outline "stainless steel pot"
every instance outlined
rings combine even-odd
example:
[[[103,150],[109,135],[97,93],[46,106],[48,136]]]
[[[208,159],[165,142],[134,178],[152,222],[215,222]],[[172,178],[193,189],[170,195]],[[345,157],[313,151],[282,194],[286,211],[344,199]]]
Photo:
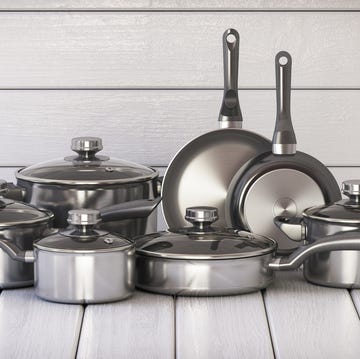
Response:
[[[275,241],[269,238],[238,230],[215,228],[211,224],[218,219],[217,209],[212,207],[193,207],[186,210],[186,218],[193,226],[147,235],[136,239],[136,286],[147,291],[171,295],[208,296],[241,294],[258,290],[269,286],[274,278],[274,270],[289,270],[297,268],[310,256],[317,253],[341,249],[360,249],[360,238],[329,238],[313,245],[300,247],[289,257],[275,257],[277,245]]]
[[[103,210],[108,213],[107,207],[112,206],[112,213],[111,220],[104,216],[103,229],[116,232],[131,237],[137,235],[156,231],[157,217],[156,211],[150,211],[139,217],[124,218],[121,210],[116,218],[115,205],[138,200],[160,200],[159,176],[156,170],[133,163],[96,154],[103,148],[101,139],[94,137],[79,137],[73,139],[71,148],[77,155],[41,163],[19,170],[16,174],[18,186],[22,189],[22,200],[38,207],[51,210],[55,216],[54,227],[64,229],[67,225],[67,214],[70,209],[89,208]],[[11,192],[16,194],[16,188]]]
[[[7,191],[7,185],[5,181],[0,181],[0,241],[6,241],[16,246],[22,250],[32,250],[34,241],[47,235],[52,232],[52,223],[54,216],[50,211],[38,209],[30,205],[16,201],[7,199],[1,196]],[[10,258],[4,251],[0,249],[0,288],[12,288],[28,286],[32,285],[34,280],[34,275],[33,264],[29,263],[24,263],[18,262]]]
[[[303,213],[302,217],[276,217],[274,221],[279,228],[291,239],[295,241],[303,241],[310,244],[317,243],[325,238],[331,238],[335,235],[339,238],[360,237],[360,180],[351,180],[343,182],[342,187],[343,194],[349,197],[349,199],[339,201],[329,205],[317,206],[306,209]],[[319,253],[312,256],[304,263],[304,275],[307,280],[313,283],[327,286],[347,288],[360,288],[360,251],[337,251],[335,252]]]
[[[69,222],[74,228],[46,237],[34,243],[34,251],[21,250],[12,242],[5,240],[0,242],[0,246],[15,260],[27,263],[34,263],[35,279],[35,291],[36,295],[46,300],[65,303],[98,303],[115,301],[124,299],[130,296],[134,290],[134,274],[135,246],[133,242],[125,238],[93,228],[100,220],[100,213],[96,210],[71,210],[69,214]]]

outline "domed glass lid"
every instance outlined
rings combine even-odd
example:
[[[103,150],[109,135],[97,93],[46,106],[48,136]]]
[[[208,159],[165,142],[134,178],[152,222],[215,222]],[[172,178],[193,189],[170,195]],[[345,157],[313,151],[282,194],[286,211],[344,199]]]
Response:
[[[134,247],[134,243],[126,238],[103,231],[95,229],[94,226],[100,222],[100,212],[96,210],[79,209],[81,210],[73,210],[69,211],[68,221],[72,228],[57,233],[39,240],[34,243],[34,247],[44,250],[57,252],[82,253],[104,252],[119,251]]]
[[[238,231],[231,229],[222,229],[210,225],[218,219],[217,208],[209,207],[193,207],[186,210],[186,219],[194,225],[191,227],[186,227],[178,229],[169,229],[168,231],[151,234],[136,239],[136,252],[143,255],[177,259],[232,259],[258,256],[275,251],[276,247],[276,242],[266,237],[260,236],[244,231]]]
[[[349,180],[342,183],[342,193],[350,198],[342,200],[330,205],[325,205],[312,207],[304,211],[304,217],[329,222],[349,224],[353,224],[357,225],[360,224],[360,180]]]
[[[0,227],[9,227],[27,225],[32,225],[38,223],[49,222],[53,219],[54,215],[49,211],[45,210],[41,210],[31,205],[22,202],[11,200],[1,196],[7,191],[7,185],[6,181],[0,180]]]
[[[158,174],[156,170],[134,163],[105,156],[96,155],[103,148],[101,139],[96,137],[80,137],[72,139],[72,150],[78,154],[60,159],[48,161],[33,165],[17,172],[16,177],[21,180],[26,180],[30,182],[75,185],[87,185],[110,184],[140,182],[155,178]]]

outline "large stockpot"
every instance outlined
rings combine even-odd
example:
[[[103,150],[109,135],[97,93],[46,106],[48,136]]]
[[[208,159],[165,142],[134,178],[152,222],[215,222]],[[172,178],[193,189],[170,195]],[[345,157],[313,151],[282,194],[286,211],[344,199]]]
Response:
[[[343,238],[356,237],[360,237],[360,180],[349,180],[342,183],[342,191],[349,199],[339,201],[329,205],[317,206],[312,207],[305,210],[302,217],[289,217],[279,216],[274,219],[277,226],[291,239],[298,242],[305,241],[305,243],[317,243],[325,238],[333,238],[333,236],[342,236]],[[360,251],[333,251],[335,252],[319,253],[312,256],[304,263],[304,275],[307,280],[313,283],[328,286],[347,288],[360,288]]]
[[[256,235],[246,231],[216,228],[211,225],[218,217],[216,208],[208,207],[195,207],[187,209],[185,218],[192,223],[193,227],[185,227],[147,235],[136,239],[136,286],[141,289],[153,292],[171,295],[206,296],[231,295],[252,292],[266,287],[271,284],[274,278],[274,270],[289,270],[297,268],[310,256],[319,252],[343,249],[360,249],[360,238],[346,238],[334,237],[311,245],[300,247],[288,257],[275,257],[277,245],[275,241],[269,238]]]
[[[23,250],[31,250],[33,247],[33,242],[51,233],[52,229],[53,215],[50,211],[37,209],[33,206],[27,204],[2,197],[7,189],[7,185],[5,181],[0,181],[0,242],[5,240]],[[0,249],[0,288],[13,288],[33,285],[34,277],[33,264],[29,263],[24,263],[18,262],[10,258],[4,251]]]
[[[41,163],[19,170],[16,174],[18,186],[22,189],[22,200],[38,207],[48,209],[54,213],[55,217],[54,224],[55,228],[65,228],[67,224],[67,214],[70,209],[88,208],[97,209],[108,214],[108,207],[112,206],[112,216],[103,216],[103,229],[122,234],[130,237],[155,231],[157,227],[157,213],[150,208],[149,212],[139,217],[124,217],[121,207],[117,217],[113,214],[117,211],[113,206],[138,200],[151,200],[160,201],[158,172],[153,169],[133,163],[96,154],[103,148],[101,139],[96,137],[80,137],[72,139],[72,148],[77,155]]]
[[[291,253],[299,244],[290,240],[273,222],[274,216],[291,216],[300,215],[302,211],[311,206],[329,204],[341,199],[340,189],[334,177],[327,167],[318,160],[307,154],[296,150],[296,138],[292,124],[290,107],[292,58],[289,53],[282,51],[275,56],[277,111],[276,122],[273,137],[272,151],[265,153],[253,158],[241,167],[232,179],[228,189],[226,201],[226,212],[227,226],[245,229],[258,234],[269,236],[277,241],[279,254]]]
[[[110,302],[124,299],[130,296],[134,290],[134,276],[135,268],[134,264],[135,244],[126,238],[93,228],[100,220],[100,213],[96,210],[86,210],[82,209],[69,211],[68,222],[74,227],[41,239],[35,242],[33,251],[28,251],[21,250],[8,240],[0,241],[0,246],[15,260],[27,263],[34,263],[35,283],[35,294],[41,298],[46,300],[64,303],[97,303]]]

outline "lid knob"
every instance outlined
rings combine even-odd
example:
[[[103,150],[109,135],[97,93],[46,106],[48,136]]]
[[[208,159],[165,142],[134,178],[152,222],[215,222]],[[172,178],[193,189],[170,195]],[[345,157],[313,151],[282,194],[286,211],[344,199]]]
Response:
[[[351,197],[360,196],[360,180],[347,180],[342,183],[342,192],[347,196]]]
[[[70,210],[68,213],[68,223],[73,224],[71,225],[90,226],[95,225],[101,221],[100,214],[101,213],[97,210],[87,209],[79,209],[75,210]]]
[[[102,140],[101,138],[97,137],[77,137],[72,139],[71,149],[76,152],[80,154],[87,153],[85,152],[95,153],[100,151],[103,149]]]
[[[188,222],[195,223],[212,223],[218,220],[218,209],[214,207],[209,207],[203,206],[205,207],[190,207],[186,208],[186,213],[185,218]]]

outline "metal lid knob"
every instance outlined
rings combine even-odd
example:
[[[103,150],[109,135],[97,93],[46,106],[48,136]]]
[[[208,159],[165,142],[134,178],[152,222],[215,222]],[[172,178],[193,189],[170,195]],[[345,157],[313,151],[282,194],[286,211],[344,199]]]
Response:
[[[98,210],[86,209],[79,209],[75,210],[70,210],[68,213],[68,223],[72,224],[73,225],[80,225],[84,226],[91,225],[95,225],[101,221],[100,213]]]
[[[78,153],[87,152],[93,152],[95,153],[101,151],[103,148],[102,143],[102,139],[98,137],[77,137],[72,139],[71,149],[76,152]]]
[[[342,183],[342,193],[348,196],[360,196],[360,180],[347,180]]]
[[[214,207],[207,207],[203,206],[205,207],[190,207],[186,208],[186,213],[185,218],[188,222],[195,223],[212,223],[218,220],[218,209]]]

